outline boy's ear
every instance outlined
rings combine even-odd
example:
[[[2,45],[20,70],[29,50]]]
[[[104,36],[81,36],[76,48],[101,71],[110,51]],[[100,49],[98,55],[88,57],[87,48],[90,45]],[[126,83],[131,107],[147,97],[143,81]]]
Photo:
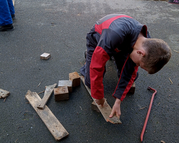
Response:
[[[144,56],[145,56],[145,51],[143,50],[139,50],[138,49],[137,54]]]

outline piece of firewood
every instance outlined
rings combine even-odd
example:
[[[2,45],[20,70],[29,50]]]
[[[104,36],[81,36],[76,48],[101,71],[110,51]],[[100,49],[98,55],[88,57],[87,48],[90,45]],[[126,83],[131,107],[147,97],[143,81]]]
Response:
[[[69,73],[69,80],[73,81],[72,82],[72,87],[76,87],[80,85],[80,77],[78,73],[76,72],[72,72],[74,73]]]
[[[69,98],[69,94],[68,87],[67,86],[64,86],[56,88],[54,90],[55,101],[56,101],[59,102],[57,101],[68,100]]]
[[[72,93],[72,81],[70,80],[59,80],[58,85],[58,87],[65,86],[67,86],[70,93],[71,91]]]

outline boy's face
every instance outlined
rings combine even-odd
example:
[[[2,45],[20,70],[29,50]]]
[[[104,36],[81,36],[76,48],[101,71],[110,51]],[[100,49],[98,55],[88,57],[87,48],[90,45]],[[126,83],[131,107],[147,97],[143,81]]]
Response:
[[[132,50],[134,51],[130,54],[130,57],[134,63],[138,66],[139,66],[143,69],[147,71],[148,71],[146,67],[145,66],[145,65],[142,61],[142,59],[145,54],[144,54],[140,51],[136,50]]]

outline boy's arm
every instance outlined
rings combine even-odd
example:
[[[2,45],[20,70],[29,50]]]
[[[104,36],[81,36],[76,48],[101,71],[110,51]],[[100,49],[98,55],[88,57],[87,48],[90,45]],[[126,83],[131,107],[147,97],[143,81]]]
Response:
[[[138,67],[132,60],[128,57],[125,62],[121,71],[117,86],[116,87],[116,88],[113,94],[113,97],[120,99],[122,102],[123,100],[126,96],[126,95],[130,89],[137,75]]]

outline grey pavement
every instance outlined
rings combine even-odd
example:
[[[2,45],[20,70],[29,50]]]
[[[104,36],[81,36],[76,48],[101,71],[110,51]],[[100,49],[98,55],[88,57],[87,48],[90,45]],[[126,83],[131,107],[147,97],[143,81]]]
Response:
[[[43,91],[47,85],[58,83],[58,80],[64,80],[68,79],[68,74],[75,71],[79,72],[79,69],[84,62],[83,52],[86,48],[85,43],[86,34],[97,20],[107,14],[116,13],[127,14],[147,25],[152,37],[163,39],[169,44],[172,50],[172,57],[168,64],[160,71],[154,75],[149,75],[143,70],[139,68],[139,77],[136,83],[136,91],[134,95],[126,97],[122,103],[121,108],[121,119],[123,123],[120,125],[114,125],[106,122],[100,113],[97,113],[91,110],[91,99],[83,85],[74,89],[70,96],[70,101],[55,102],[53,94],[47,104],[50,109],[66,129],[70,135],[59,142],[65,143],[140,143],[140,136],[152,93],[146,89],[149,85],[159,91],[155,97],[144,137],[144,143],[159,143],[163,141],[166,143],[178,143],[179,141],[179,82],[179,77],[178,73],[179,65],[179,5],[175,4],[171,4],[165,1],[150,1],[128,0],[57,0],[15,0],[16,19],[14,22],[15,31],[0,33],[0,88],[10,91],[10,95],[6,100],[0,99],[0,143],[53,143],[57,142],[36,113],[35,111],[25,98],[25,94],[29,90],[37,93]],[[117,74],[113,62],[109,61],[107,64],[107,72],[104,79],[105,98],[107,98],[109,104],[112,106],[115,100],[112,96],[114,90],[117,83]],[[48,61],[40,60],[40,55],[45,52],[51,53],[51,57]],[[42,99],[43,94],[39,94]]]

